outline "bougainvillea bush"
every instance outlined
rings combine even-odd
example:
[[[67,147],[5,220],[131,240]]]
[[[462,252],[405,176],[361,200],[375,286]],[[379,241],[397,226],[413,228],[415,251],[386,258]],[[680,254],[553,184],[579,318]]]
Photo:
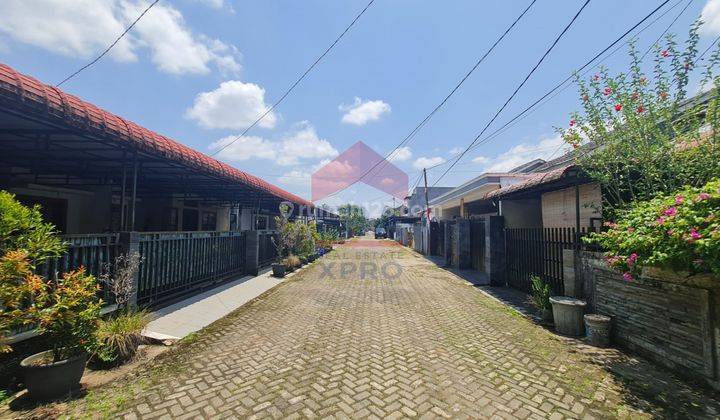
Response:
[[[607,222],[608,231],[590,235],[586,241],[600,244],[607,252],[607,261],[612,267],[622,270],[625,280],[632,280],[638,276],[643,266],[650,266],[691,273],[713,273],[720,276],[720,179],[715,179],[700,187],[685,187],[671,194],[664,194],[650,200],[635,202],[621,214],[616,223]]]

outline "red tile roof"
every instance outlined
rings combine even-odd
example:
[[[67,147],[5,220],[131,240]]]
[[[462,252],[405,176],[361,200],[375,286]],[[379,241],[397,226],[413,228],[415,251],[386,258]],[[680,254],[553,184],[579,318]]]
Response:
[[[513,193],[528,189],[563,178],[569,170],[575,167],[575,164],[570,164],[551,171],[532,174],[531,177],[518,183],[489,192],[485,196],[486,199],[501,197]]]
[[[252,175],[221,162],[171,139],[154,132],[128,120],[122,118],[68,93],[23,74],[0,62],[0,100],[11,103],[23,112],[35,114],[72,127],[89,134],[111,139],[119,143],[128,143],[142,151],[174,161],[204,173],[233,182],[238,182],[266,192],[284,200],[298,204],[312,206],[312,203]]]

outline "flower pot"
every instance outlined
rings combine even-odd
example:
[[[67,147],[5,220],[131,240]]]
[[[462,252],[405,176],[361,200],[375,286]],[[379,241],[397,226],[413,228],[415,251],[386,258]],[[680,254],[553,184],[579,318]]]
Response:
[[[272,266],[273,275],[274,277],[281,278],[285,277],[286,272],[286,268],[284,264],[277,263],[273,263]]]
[[[46,351],[25,358],[21,363],[21,367],[24,374],[25,384],[31,397],[36,400],[40,401],[44,401],[67,396],[74,390],[79,388],[81,378],[84,372],[87,359],[87,354],[81,354],[68,359],[46,364],[36,364],[50,355],[52,357],[52,351]]]
[[[596,314],[588,314],[584,316],[588,342],[592,345],[599,347],[608,347],[610,343],[611,317]]]
[[[288,273],[290,273],[294,271],[295,270],[295,266],[291,265],[285,265],[285,271]]]
[[[570,336],[580,336],[584,334],[583,315],[586,304],[586,302],[581,300],[570,297],[558,296],[550,297],[550,301],[552,305],[552,309],[555,328],[558,333]]]

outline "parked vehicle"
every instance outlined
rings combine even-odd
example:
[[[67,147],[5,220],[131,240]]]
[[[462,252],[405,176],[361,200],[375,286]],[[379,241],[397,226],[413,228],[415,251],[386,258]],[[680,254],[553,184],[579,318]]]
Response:
[[[375,229],[374,235],[375,239],[385,239],[387,238],[387,234],[385,229],[381,227],[379,227]]]

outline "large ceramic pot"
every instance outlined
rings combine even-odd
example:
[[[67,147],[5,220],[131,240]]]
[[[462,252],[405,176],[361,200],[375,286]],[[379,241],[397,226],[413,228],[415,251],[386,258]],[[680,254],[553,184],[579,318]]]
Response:
[[[87,354],[81,354],[68,359],[46,364],[40,364],[40,362],[52,355],[52,351],[47,351],[30,356],[24,359],[20,364],[24,374],[25,384],[31,397],[36,400],[43,401],[54,399],[70,395],[72,391],[78,389],[80,385],[80,381],[84,372],[87,359]]]
[[[272,266],[273,276],[278,278],[282,278],[285,277],[286,272],[286,268],[284,264],[280,263],[273,263]]]
[[[575,298],[562,296],[554,296],[549,298],[552,305],[554,322],[556,331],[562,334],[570,336],[580,336],[584,334],[583,316],[586,302]]]

